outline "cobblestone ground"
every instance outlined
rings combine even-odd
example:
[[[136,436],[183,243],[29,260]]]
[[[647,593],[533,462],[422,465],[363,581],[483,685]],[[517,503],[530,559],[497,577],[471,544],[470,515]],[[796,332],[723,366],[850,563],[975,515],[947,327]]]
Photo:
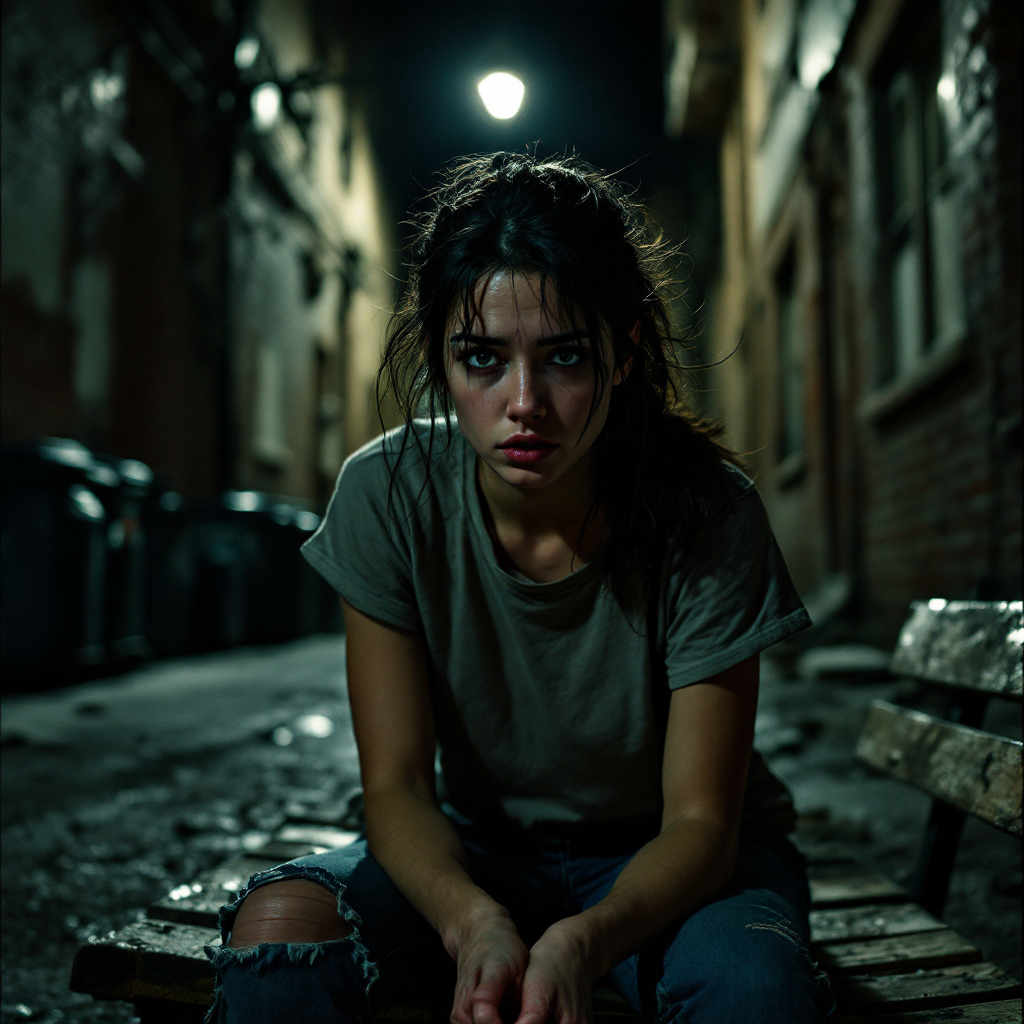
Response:
[[[133,1019],[128,1005],[96,1003],[66,990],[71,960],[81,941],[131,922],[147,904],[234,850],[258,842],[292,813],[341,801],[359,779],[342,674],[343,640],[322,636],[275,648],[251,649],[149,665],[129,675],[44,694],[6,698],[3,703],[2,1021],[125,1022]],[[791,785],[809,832],[846,841],[868,860],[901,881],[910,875],[928,800],[856,767],[851,751],[867,704],[876,695],[913,702],[918,696],[893,684],[809,683],[787,679],[769,664],[764,670],[757,742]],[[1003,968],[1020,977],[1020,843],[973,822],[965,833],[946,918]],[[1020,717],[1007,710],[985,724],[999,731],[1020,736]]]
[[[246,844],[256,845],[302,804],[321,805],[341,797],[359,780],[343,677],[343,640],[319,637],[276,648],[252,649],[150,665],[128,676],[37,696],[5,699],[3,706],[3,1021],[122,1022],[133,1020],[129,1004],[95,1002],[66,988],[73,954],[83,939],[125,925],[153,900]],[[324,732],[324,718],[335,727],[326,738],[302,732],[311,715],[315,732]]]

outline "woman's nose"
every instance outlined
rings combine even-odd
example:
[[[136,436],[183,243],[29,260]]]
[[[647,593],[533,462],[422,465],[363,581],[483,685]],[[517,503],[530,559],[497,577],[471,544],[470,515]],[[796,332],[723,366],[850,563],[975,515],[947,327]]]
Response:
[[[535,422],[543,417],[546,411],[546,404],[534,372],[530,366],[520,364],[512,376],[512,392],[509,398],[508,409],[508,418],[517,422]]]

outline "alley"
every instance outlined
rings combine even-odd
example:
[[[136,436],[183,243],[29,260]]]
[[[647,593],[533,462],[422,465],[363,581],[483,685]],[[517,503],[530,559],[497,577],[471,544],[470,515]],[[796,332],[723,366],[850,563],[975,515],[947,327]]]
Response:
[[[363,797],[347,695],[344,628],[373,685],[426,676],[451,791],[531,825],[616,821],[663,807],[695,782],[719,824],[736,811],[719,782],[747,757],[757,651],[763,651],[755,743],[795,797],[817,913],[852,916],[812,932],[812,948],[838,989],[870,962],[881,987],[838,997],[839,1013],[950,1010],[985,997],[977,971],[1021,977],[1020,658],[1024,509],[1022,423],[1021,0],[664,0],[430,4],[408,0],[11,0],[3,5],[0,416],[3,989],[0,1023],[130,1022],[133,1007],[69,991],[76,949],[134,962],[101,978],[154,1024],[214,999],[214,974],[202,952],[238,863],[213,881],[196,877],[229,859],[296,858],[279,833],[304,821],[360,829]],[[707,772],[668,786],[657,757],[678,743],[642,687],[663,671],[674,685],[738,686],[743,700],[706,729],[699,710],[682,716]],[[208,930],[187,947],[132,945],[123,929],[169,893],[217,895],[190,924],[176,902],[160,920]],[[694,890],[655,864],[642,887],[651,904],[634,922],[647,942],[667,926],[655,912],[693,913]],[[422,871],[424,891],[452,892],[429,837],[388,861],[386,846],[410,824],[396,817],[376,848],[383,862]],[[906,621],[933,611],[939,653],[888,673]],[[131,973],[149,954],[199,978],[186,993]],[[787,950],[795,975],[765,970],[764,981],[800,998],[809,963]],[[394,698],[378,721],[390,737],[427,717]],[[721,827],[714,850],[687,864],[702,881],[729,848]],[[640,643],[633,616],[663,625],[662,650]],[[873,759],[869,770],[854,754],[869,713]],[[866,946],[840,963],[824,942]],[[721,998],[741,999],[729,969]],[[743,1005],[776,1006],[759,988]]]
[[[3,705],[3,1021],[108,1022],[131,1020],[129,1005],[95,1003],[66,989],[71,960],[80,942],[130,922],[153,900],[236,850],[258,846],[290,816],[301,817],[314,808],[343,817],[359,778],[345,689],[342,637],[319,636],[272,648],[239,650],[148,665],[129,675],[48,693],[5,698]],[[856,765],[852,751],[868,703],[878,697],[913,703],[917,694],[907,684],[892,680],[804,679],[764,661],[756,743],[792,788],[801,814],[800,835],[812,839],[838,839],[894,879],[907,881],[928,809],[927,798]],[[1014,974],[1020,963],[1021,864],[1018,841],[972,819],[966,828],[946,915],[947,923],[982,948],[993,962]],[[1020,738],[1020,720],[1013,707],[995,701],[986,728]]]
[[[80,942],[126,923],[151,901],[237,849],[258,845],[291,814],[344,801],[359,780],[343,677],[343,640],[329,635],[275,648],[249,649],[153,664],[130,675],[45,694],[4,699],[3,717],[3,1020],[123,1021],[131,1019],[130,1006],[96,1004],[67,990],[71,959]]]

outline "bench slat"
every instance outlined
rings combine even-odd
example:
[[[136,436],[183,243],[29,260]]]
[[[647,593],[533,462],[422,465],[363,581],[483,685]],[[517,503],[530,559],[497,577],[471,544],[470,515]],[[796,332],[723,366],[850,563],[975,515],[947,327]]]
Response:
[[[261,846],[246,855],[256,858],[269,859],[278,864],[304,856],[350,845],[358,837],[358,833],[331,827],[314,824],[298,824],[293,822],[282,826],[273,837]]]
[[[790,839],[803,855],[809,865],[852,862],[855,858],[844,844],[834,841],[814,841],[804,840],[797,836],[791,836]]]
[[[219,920],[219,908],[231,899],[244,885],[252,874],[274,867],[279,862],[273,859],[261,859],[250,857],[235,857],[200,875],[190,884],[183,884],[149,907],[147,913],[150,918],[179,922],[210,928],[216,928]]]
[[[1014,835],[1021,836],[1021,742],[941,720],[927,714],[876,700],[871,707],[856,749],[857,756],[865,763]]]
[[[213,967],[203,951],[203,945],[219,945],[219,934],[212,929],[163,921],[141,920],[105,937],[94,940],[79,949],[73,962],[70,985],[73,991],[91,994],[96,998],[128,1000],[146,998],[198,1005],[210,1005],[215,981]]]
[[[859,863],[829,863],[809,866],[808,870],[812,907],[816,909],[835,908],[860,904],[893,903],[906,901],[909,897],[906,891],[888,878],[870,871]]]
[[[943,923],[916,904],[909,902],[895,905],[870,905],[827,910],[817,909],[810,912],[811,942],[844,941],[935,930],[946,927]]]
[[[993,1002],[923,1011],[880,1015],[876,1014],[852,1016],[838,1016],[834,1024],[943,1024],[955,1022],[959,1024],[1022,1024],[1022,1014],[1020,998]]]
[[[1021,602],[936,601],[912,603],[911,613],[900,634],[891,664],[893,673],[998,695],[1018,701],[1022,700],[1022,641],[1024,637],[1024,616]]]
[[[293,823],[283,825],[274,836],[275,841],[285,843],[307,844],[322,849],[332,849],[346,847],[359,838],[359,833],[330,826],[315,824]]]
[[[876,976],[864,975],[843,979],[833,986],[840,1013],[882,1009],[895,1012],[1007,999],[1021,994],[1021,984],[992,964],[979,963],[970,965],[933,969],[901,974]]]
[[[982,958],[980,951],[950,929],[942,929],[906,935],[889,936],[859,941],[815,944],[815,949],[824,969],[829,972],[858,973],[899,973],[916,970],[980,962]]]

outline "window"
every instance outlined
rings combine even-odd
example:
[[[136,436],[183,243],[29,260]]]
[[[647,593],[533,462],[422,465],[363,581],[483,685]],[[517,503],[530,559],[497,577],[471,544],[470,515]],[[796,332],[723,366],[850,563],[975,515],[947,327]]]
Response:
[[[776,279],[777,311],[777,344],[780,403],[778,457],[780,463],[799,455],[804,451],[805,423],[805,345],[795,278],[795,259],[792,250],[782,263]]]
[[[957,342],[965,330],[957,184],[948,156],[947,106],[955,101],[955,84],[951,75],[941,75],[937,23],[918,35],[923,43],[903,60],[879,90],[878,101],[880,190],[885,274],[888,297],[888,329],[878,384],[909,374],[927,353]]]

